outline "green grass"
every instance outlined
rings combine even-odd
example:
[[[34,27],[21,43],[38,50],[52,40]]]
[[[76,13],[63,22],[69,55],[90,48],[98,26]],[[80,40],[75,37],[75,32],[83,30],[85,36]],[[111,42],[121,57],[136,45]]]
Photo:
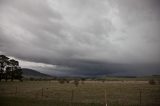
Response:
[[[140,106],[140,89],[141,91],[141,106],[160,106],[160,85],[149,85],[147,81],[108,81],[104,83],[100,81],[86,81],[85,84],[80,84],[77,88],[72,82],[69,84],[60,84],[56,81],[30,81],[18,82],[14,81],[16,82],[0,82],[0,106],[28,106],[26,105],[35,106],[70,106],[72,101],[72,106],[104,106],[105,100],[105,90],[106,92],[106,100],[108,104],[108,106]],[[42,93],[42,89],[43,87],[43,91]]]

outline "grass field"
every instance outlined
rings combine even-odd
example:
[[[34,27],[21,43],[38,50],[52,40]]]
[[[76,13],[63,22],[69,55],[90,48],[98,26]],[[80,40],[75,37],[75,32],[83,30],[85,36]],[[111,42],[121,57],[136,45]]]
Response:
[[[104,83],[100,81],[87,81],[86,80],[84,84],[79,84],[78,88],[71,82],[68,84],[60,84],[59,82],[55,81],[27,81],[21,82],[16,81],[12,82],[0,82],[0,106],[54,106],[105,106],[105,103],[109,104],[106,106],[160,106],[160,85],[152,85],[148,84],[148,81],[105,81]]]

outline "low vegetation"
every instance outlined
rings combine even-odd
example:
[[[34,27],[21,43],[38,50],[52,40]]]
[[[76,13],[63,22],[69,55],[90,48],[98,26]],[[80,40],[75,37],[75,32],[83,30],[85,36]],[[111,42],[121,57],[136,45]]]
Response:
[[[156,84],[156,81],[154,79],[150,79],[149,82],[149,84],[154,85]]]
[[[19,62],[13,59],[11,59],[4,55],[0,55],[0,81],[3,79],[5,79],[6,82],[8,79],[11,79],[12,82],[14,79],[20,79],[18,80],[22,81],[22,70],[20,66],[19,67]]]
[[[72,106],[105,106],[105,102],[106,103],[110,106],[159,106],[160,104],[160,85],[156,84],[157,85],[153,85],[149,84],[147,80],[145,81],[104,81],[106,82],[98,81],[94,81],[86,80],[81,83],[83,81],[78,79],[78,86],[74,85],[76,80],[70,80],[70,83],[67,83],[65,79],[63,84],[59,83],[60,82],[56,80],[44,81],[26,81],[20,82],[16,81],[12,82],[0,82],[0,106],[28,106],[26,105],[35,106]]]

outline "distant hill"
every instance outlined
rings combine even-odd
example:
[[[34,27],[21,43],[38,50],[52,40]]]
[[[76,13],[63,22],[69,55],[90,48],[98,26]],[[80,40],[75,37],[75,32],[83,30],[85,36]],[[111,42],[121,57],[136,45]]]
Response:
[[[24,68],[22,69],[23,73],[24,74],[22,74],[24,78],[32,78],[30,77],[37,78],[51,78],[52,76],[42,73],[32,69]]]

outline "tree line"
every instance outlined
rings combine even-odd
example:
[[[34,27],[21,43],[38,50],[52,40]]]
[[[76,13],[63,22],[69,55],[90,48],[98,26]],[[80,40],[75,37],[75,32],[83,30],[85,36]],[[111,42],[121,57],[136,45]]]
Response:
[[[6,82],[9,78],[12,82],[14,79],[17,79],[21,81],[22,81],[22,69],[19,65],[19,62],[13,59],[11,59],[8,57],[4,55],[0,55],[0,81],[3,79],[5,79]]]

